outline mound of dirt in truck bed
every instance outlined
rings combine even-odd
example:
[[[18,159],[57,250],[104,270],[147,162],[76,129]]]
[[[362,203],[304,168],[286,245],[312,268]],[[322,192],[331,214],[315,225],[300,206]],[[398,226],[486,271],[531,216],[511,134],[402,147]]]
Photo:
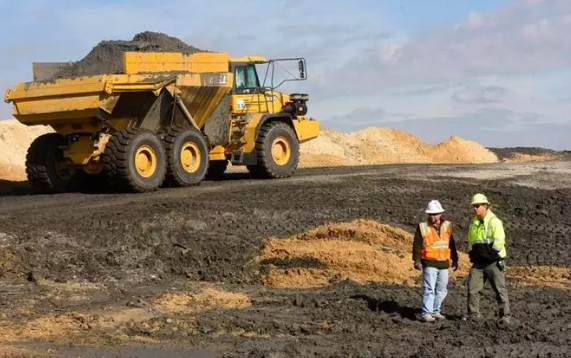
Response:
[[[322,132],[320,137],[301,145],[302,156],[299,167],[326,166],[337,166],[368,165],[388,163],[491,163],[499,161],[496,155],[478,143],[453,136],[440,144],[434,145],[425,143],[415,136],[391,128],[369,128],[353,133],[341,133],[325,127]]]
[[[135,35],[132,40],[128,41],[120,40],[111,40],[103,41],[98,44],[82,59],[63,69],[54,76],[56,78],[68,78],[78,76],[95,75],[111,73],[121,73],[123,69],[123,52],[127,51],[136,52],[152,52],[156,51],[173,52],[179,52],[190,54],[204,51],[189,45],[177,38],[161,33],[147,31]]]
[[[497,155],[500,160],[508,162],[523,162],[538,161],[571,160],[571,151],[559,151],[537,147],[510,147],[498,148],[490,147],[488,149]]]

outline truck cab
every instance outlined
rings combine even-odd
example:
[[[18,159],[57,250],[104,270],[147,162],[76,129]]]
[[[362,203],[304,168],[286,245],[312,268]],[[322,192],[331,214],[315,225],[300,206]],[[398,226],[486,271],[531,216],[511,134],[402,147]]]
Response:
[[[277,90],[284,82],[306,80],[305,58],[268,59],[258,56],[237,57],[229,60],[229,70],[233,75],[233,83],[229,98],[230,112],[229,145],[224,148],[215,149],[210,153],[212,171],[219,165],[223,173],[226,167],[226,159],[234,165],[246,165],[253,177],[286,177],[292,174],[299,162],[299,144],[317,137],[319,130],[319,123],[307,116],[307,102],[310,96],[301,93],[287,94]],[[284,63],[293,63],[298,67],[299,75],[295,76],[292,71],[285,71],[292,77],[281,79],[281,75],[275,76],[276,65],[285,70]],[[267,66],[261,82],[258,70],[261,64]],[[275,84],[276,76],[280,82]],[[221,153],[218,158],[215,153]]]
[[[232,58],[230,62],[230,70],[234,75],[234,83],[232,91],[231,108],[232,114],[239,116],[248,113],[264,113],[273,114],[280,113],[286,104],[290,101],[290,97],[286,94],[275,90],[276,86],[272,83],[268,84],[260,82],[260,77],[257,65],[268,65],[268,68],[273,65],[274,60],[269,61],[265,58],[260,56],[246,56],[248,57]]]

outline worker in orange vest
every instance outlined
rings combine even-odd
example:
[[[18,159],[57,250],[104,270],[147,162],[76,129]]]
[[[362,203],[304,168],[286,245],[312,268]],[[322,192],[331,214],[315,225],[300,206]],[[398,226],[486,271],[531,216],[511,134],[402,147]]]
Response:
[[[413,246],[413,256],[414,268],[422,271],[422,306],[421,311],[417,318],[423,322],[433,322],[446,319],[441,312],[442,305],[447,293],[449,267],[452,267],[455,272],[458,268],[458,256],[453,235],[453,227],[451,222],[445,220],[441,214],[445,211],[439,201],[433,200],[428,203],[425,212],[428,216],[427,220],[417,225]]]

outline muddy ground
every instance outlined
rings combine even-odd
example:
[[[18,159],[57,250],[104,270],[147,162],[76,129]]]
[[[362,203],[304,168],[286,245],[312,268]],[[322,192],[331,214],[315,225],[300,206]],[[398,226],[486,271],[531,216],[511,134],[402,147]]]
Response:
[[[329,285],[312,288],[278,288],[262,285],[270,267],[288,268],[293,274],[299,269],[324,266],[316,259],[257,260],[269,237],[288,238],[324,224],[364,219],[385,223],[410,231],[423,216],[424,204],[435,197],[447,208],[447,217],[455,222],[461,251],[465,247],[463,233],[467,230],[470,195],[484,190],[494,202],[494,211],[505,221],[510,255],[508,265],[538,269],[545,266],[563,269],[571,268],[571,165],[568,161],[530,164],[450,165],[393,165],[373,167],[304,169],[286,180],[262,181],[249,179],[245,173],[232,173],[224,181],[206,182],[195,188],[167,189],[144,195],[70,194],[49,196],[31,195],[25,183],[3,183],[0,201],[0,335],[2,355],[65,357],[87,356],[154,357],[563,357],[571,355],[571,311],[569,270],[562,270],[563,288],[552,288],[509,281],[514,321],[510,327],[500,327],[495,316],[495,304],[489,286],[482,301],[483,322],[465,322],[459,319],[466,309],[463,279],[452,283],[444,312],[450,320],[435,324],[421,324],[412,318],[420,300],[419,289],[413,284],[360,283],[343,279],[332,279]]]

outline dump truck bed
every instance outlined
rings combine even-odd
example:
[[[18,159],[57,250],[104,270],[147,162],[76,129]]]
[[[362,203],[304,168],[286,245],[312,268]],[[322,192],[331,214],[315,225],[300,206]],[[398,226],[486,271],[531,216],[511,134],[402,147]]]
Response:
[[[232,89],[233,78],[229,70],[228,55],[224,53],[200,53],[189,55],[178,53],[142,53],[126,52],[123,58],[124,74],[108,74],[20,83],[14,89],[6,91],[5,100],[13,103],[13,116],[22,123],[27,125],[83,122],[90,118],[113,119],[126,113],[115,113],[115,109],[121,98],[127,94],[141,94],[158,96],[166,90],[173,96],[178,94],[199,127],[204,124],[222,98]],[[133,102],[145,97],[131,96]],[[134,109],[139,103],[132,103]]]

